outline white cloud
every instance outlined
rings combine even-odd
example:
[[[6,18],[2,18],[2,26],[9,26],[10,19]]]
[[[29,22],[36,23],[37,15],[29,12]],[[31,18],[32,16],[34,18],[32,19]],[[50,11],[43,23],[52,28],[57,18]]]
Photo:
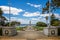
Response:
[[[46,24],[46,19],[45,18],[41,18],[37,17],[39,18],[31,18],[32,23],[35,24],[40,21],[41,22],[45,22]]]
[[[29,24],[29,20],[27,19],[20,18],[14,17],[10,17],[10,21],[9,19],[8,22],[14,21],[21,22],[21,24]]]
[[[23,15],[23,16],[28,17],[38,16],[42,17],[51,16],[53,14],[49,13],[51,14],[47,13],[49,14],[42,14],[38,11],[36,12],[32,12],[34,13],[29,12],[25,12]]]
[[[21,24],[29,24],[29,20],[27,19],[21,19],[23,18],[17,20],[21,22]]]
[[[44,20],[45,21],[47,19],[40,17],[42,18],[37,17],[39,18],[31,18],[32,21],[43,21]]]
[[[17,21],[17,18],[15,17],[10,17],[10,21]]]
[[[42,6],[40,5],[28,3],[27,4],[36,8],[40,8]]]
[[[28,19],[24,18],[26,19],[14,17],[10,17],[10,20],[8,20],[8,22],[15,21],[21,22],[21,24],[29,24],[29,22],[31,19],[31,22],[32,24],[36,24],[38,21],[45,22],[46,21],[45,18],[40,19],[39,17],[37,18],[30,18],[30,19],[30,20]],[[8,17],[5,18],[9,19]]]
[[[53,14],[48,14],[50,13],[46,14],[41,14],[40,16],[46,17],[47,16],[51,16]]]
[[[4,16],[8,21],[9,19],[9,18],[5,16]]]
[[[31,20],[35,20],[35,21],[40,19],[36,18],[31,18]]]
[[[14,8],[16,7],[10,7],[10,11],[11,9],[10,13],[13,15],[18,15],[19,13],[24,11],[25,10]],[[9,14],[9,6],[0,6],[0,7],[5,14]]]
[[[50,13],[46,14],[40,14],[40,16],[46,17],[47,16],[51,16],[52,14],[53,13],[48,14]],[[58,13],[54,13],[54,14],[56,18],[60,18],[60,15]]]
[[[41,14],[40,16],[46,17],[47,16],[51,16],[52,14],[53,13],[48,14],[50,13],[46,14]],[[58,13],[54,13],[54,14],[56,18],[60,18],[60,15]]]
[[[55,13],[56,18],[59,18],[60,20],[60,15]]]
[[[17,21],[22,23],[20,24],[29,24],[30,19],[32,24],[36,24],[38,21],[43,22],[47,23],[46,22],[46,18],[45,20],[46,13],[45,15],[42,19],[42,16],[35,18],[26,19],[25,17],[25,19],[21,18],[13,17],[10,18],[10,21]],[[60,17],[59,14],[55,14],[55,15],[58,19]],[[8,19],[7,16],[6,18]],[[49,24],[49,21],[48,22]]]
[[[23,15],[23,16],[28,17],[39,16],[40,16],[40,12],[36,11],[38,12],[29,13],[31,12],[25,12]]]

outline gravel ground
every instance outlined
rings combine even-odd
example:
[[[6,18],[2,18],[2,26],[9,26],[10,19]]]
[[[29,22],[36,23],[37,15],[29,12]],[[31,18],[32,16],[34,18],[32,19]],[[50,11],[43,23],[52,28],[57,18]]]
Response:
[[[18,35],[9,37],[5,36],[6,37],[2,37],[4,36],[0,37],[0,40],[60,40],[60,37],[49,37],[44,35],[42,31],[21,31],[17,33],[19,34]]]

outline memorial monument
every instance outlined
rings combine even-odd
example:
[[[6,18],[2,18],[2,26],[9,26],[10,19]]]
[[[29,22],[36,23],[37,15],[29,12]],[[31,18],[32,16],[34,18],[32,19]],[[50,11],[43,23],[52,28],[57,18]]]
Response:
[[[30,19],[29,24],[31,27],[31,21]]]

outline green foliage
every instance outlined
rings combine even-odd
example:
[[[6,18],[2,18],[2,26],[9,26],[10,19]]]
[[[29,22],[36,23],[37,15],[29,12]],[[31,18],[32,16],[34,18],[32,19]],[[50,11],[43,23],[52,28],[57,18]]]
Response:
[[[54,26],[59,26],[60,24],[59,25],[59,20],[57,19],[53,19],[55,20],[51,20],[51,25]]]
[[[3,21],[1,21],[0,24],[0,26],[4,26],[5,22]]]
[[[51,17],[51,25],[54,26],[59,26],[60,24],[59,25],[59,20],[57,19],[56,18],[54,14],[52,14]]]
[[[24,28],[20,27],[16,27],[16,30],[22,30]]]
[[[9,26],[20,25],[20,22],[13,21],[11,22],[6,23],[6,26]]]
[[[4,26],[5,25],[5,21],[6,19],[3,15],[2,17],[3,12],[0,7],[0,26]]]
[[[9,26],[9,22],[8,22],[4,24],[6,25],[4,26]]]
[[[36,29],[37,31],[41,30],[40,31],[44,29],[44,27],[35,26],[34,29]]]
[[[56,18],[54,14],[53,13],[51,16],[51,20],[57,19]]]
[[[60,36],[60,28],[58,28],[58,36]]]
[[[16,31],[17,30],[23,31],[25,27],[16,27]]]
[[[2,35],[2,28],[0,28],[0,35]]]
[[[43,22],[38,22],[37,21],[36,26],[40,26],[44,27],[48,26]]]
[[[60,0],[52,0],[52,6],[59,7],[60,7]]]
[[[2,16],[3,12],[0,7],[0,16]]]
[[[42,12],[44,15],[44,11],[45,12],[49,13],[49,4],[50,6],[49,0],[46,4],[46,7],[44,8],[42,8]]]
[[[46,2],[46,7],[44,8],[43,9],[42,13],[47,12],[49,13],[49,6],[52,7],[50,11],[52,12],[54,10],[58,8],[60,8],[60,0],[51,0],[51,2],[47,1],[49,2]]]
[[[48,16],[44,17],[47,19],[45,20],[48,20]]]

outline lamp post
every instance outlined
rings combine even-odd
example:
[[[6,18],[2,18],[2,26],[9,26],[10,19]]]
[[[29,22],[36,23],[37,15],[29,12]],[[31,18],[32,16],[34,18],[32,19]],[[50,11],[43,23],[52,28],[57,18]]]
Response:
[[[9,4],[9,27],[10,25],[10,15],[11,11],[10,6],[10,0],[8,0],[9,2],[8,6]]]
[[[51,7],[50,9],[51,5],[50,7],[51,0],[49,0],[49,22],[48,27],[50,28],[51,21],[50,23],[51,19],[51,16],[50,18],[51,14]]]

